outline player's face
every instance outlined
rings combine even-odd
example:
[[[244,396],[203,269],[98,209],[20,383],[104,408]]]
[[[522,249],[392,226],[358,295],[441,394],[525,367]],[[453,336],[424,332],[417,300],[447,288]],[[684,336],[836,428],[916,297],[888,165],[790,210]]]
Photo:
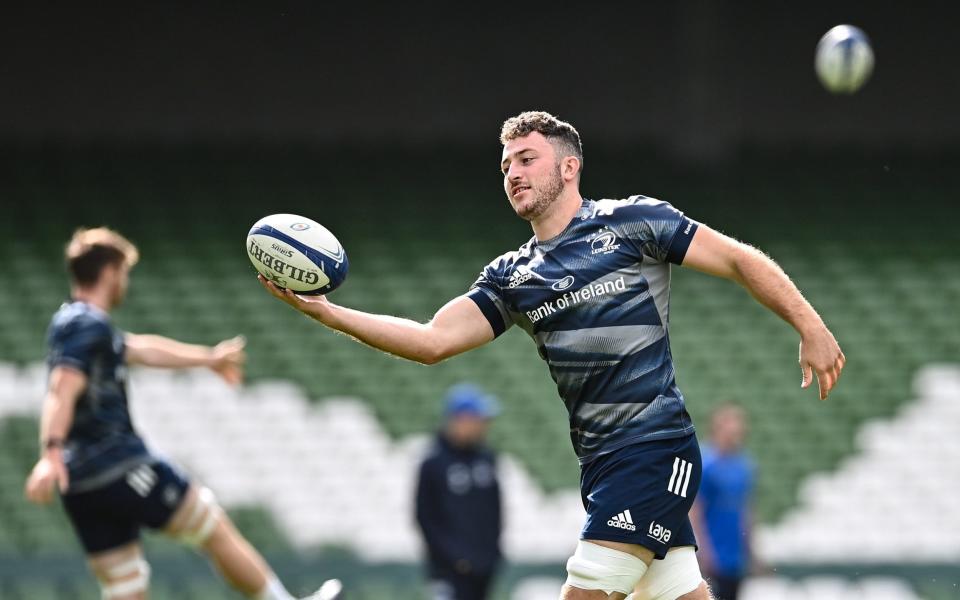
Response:
[[[517,215],[528,221],[535,221],[554,203],[563,191],[564,183],[555,148],[541,133],[534,132],[526,136],[509,141],[504,147],[502,156],[501,169],[504,175],[504,188],[508,198]]]
[[[114,307],[120,305],[123,301],[126,295],[129,284],[129,277],[130,267],[124,264],[116,266],[107,267],[105,274],[109,277],[111,292],[111,302]]]
[[[477,445],[481,443],[485,440],[489,426],[489,420],[479,416],[465,414],[451,418],[447,426],[447,433],[455,445],[468,447]]]
[[[744,416],[739,410],[731,409],[715,415],[713,422],[713,442],[720,450],[727,451],[735,451],[743,446],[747,432],[747,424]]]

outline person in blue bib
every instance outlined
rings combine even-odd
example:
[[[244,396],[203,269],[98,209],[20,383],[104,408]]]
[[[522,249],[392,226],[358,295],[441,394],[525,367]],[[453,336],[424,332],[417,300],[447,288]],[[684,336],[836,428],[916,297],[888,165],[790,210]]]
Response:
[[[751,543],[753,523],[752,502],[755,485],[755,464],[744,448],[747,431],[746,414],[742,408],[732,403],[723,403],[712,412],[709,443],[702,445],[703,465],[701,483],[691,517],[700,545],[700,564],[717,600],[737,600],[741,583],[749,572],[752,560]]]
[[[206,554],[226,581],[245,596],[257,600],[294,600],[258,552],[245,540],[216,501],[213,491],[192,480],[174,465],[151,451],[133,426],[127,396],[127,368],[129,364],[170,368],[207,367],[233,386],[242,383],[245,341],[240,336],[210,347],[182,343],[162,336],[124,333],[113,323],[109,312],[123,301],[129,284],[129,273],[140,257],[137,248],[120,234],[107,228],[79,229],[66,247],[66,261],[71,280],[71,299],[54,314],[47,334],[49,378],[40,425],[41,456],[26,481],[25,492],[29,501],[45,505],[58,492],[106,600],[140,600],[147,597],[150,573],[140,542],[141,528],[155,529]],[[341,586],[338,580],[329,580],[311,599],[330,600],[339,597]]]
[[[259,278],[270,293],[323,324],[375,348],[425,364],[433,364],[492,341],[514,325],[527,332],[550,372],[569,415],[570,439],[581,465],[581,493],[587,516],[577,548],[567,563],[568,578],[560,594],[564,600],[623,600],[638,584],[644,597],[659,600],[703,600],[710,597],[695,557],[696,543],[688,514],[701,482],[701,459],[693,425],[679,388],[669,342],[670,265],[677,264],[734,281],[796,329],[800,336],[800,364],[805,388],[817,377],[821,399],[825,399],[839,378],[845,358],[832,333],[782,269],[762,252],[699,223],[665,202],[637,194],[623,199],[587,199],[579,191],[584,156],[578,131],[571,125],[543,111],[530,111],[508,119],[501,128],[503,188],[516,214],[530,223],[534,234],[526,243],[488,263],[470,290],[445,304],[428,323],[363,312],[336,305],[322,296],[299,296]]]

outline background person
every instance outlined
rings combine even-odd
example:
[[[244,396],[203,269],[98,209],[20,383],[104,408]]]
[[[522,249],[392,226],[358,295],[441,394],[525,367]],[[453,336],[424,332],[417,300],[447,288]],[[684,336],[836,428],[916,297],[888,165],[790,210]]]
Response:
[[[712,413],[709,443],[702,445],[703,471],[700,488],[691,516],[699,544],[699,557],[702,571],[706,577],[717,600],[736,600],[741,583],[748,574],[751,565],[752,503],[755,486],[755,467],[753,461],[743,447],[748,429],[745,411],[736,404],[724,403]]]
[[[140,257],[135,245],[108,228],[78,230],[66,247],[66,261],[71,280],[71,300],[63,304],[53,317],[48,333],[48,386],[40,424],[41,456],[25,483],[26,499],[39,504],[49,503],[57,490],[61,494],[64,508],[87,555],[89,566],[100,584],[104,600],[141,600],[147,598],[151,571],[143,555],[139,532],[145,527],[158,530],[208,556],[224,580],[246,597],[258,600],[294,600],[261,556],[242,536],[218,504],[212,492],[149,450],[132,423],[127,398],[127,364],[172,368],[208,367],[233,386],[242,383],[245,341],[240,336],[211,347],[183,343],[157,335],[136,335],[122,332],[113,323],[109,313],[123,301],[129,285],[129,273]],[[331,579],[311,599],[328,600],[339,597],[340,583]]]
[[[494,453],[486,444],[489,422],[499,411],[497,400],[472,384],[459,384],[448,391],[445,398],[444,423],[420,468],[416,494],[416,518],[422,532],[427,551],[430,600],[482,600],[488,597],[488,591],[501,556],[499,544],[502,524],[500,491]]]

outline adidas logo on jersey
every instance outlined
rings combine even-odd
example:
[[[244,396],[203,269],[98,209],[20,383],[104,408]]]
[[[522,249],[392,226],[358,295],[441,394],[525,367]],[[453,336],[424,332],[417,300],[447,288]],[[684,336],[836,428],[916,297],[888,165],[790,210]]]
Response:
[[[511,289],[516,287],[531,279],[534,275],[526,265],[519,265],[510,276],[507,287]]]
[[[672,531],[663,527],[663,526],[652,521],[650,524],[647,535],[652,538],[662,543],[668,543],[672,535]]]
[[[628,509],[614,516],[606,522],[608,526],[614,527],[630,531],[636,531],[636,527],[633,522],[630,510]]]

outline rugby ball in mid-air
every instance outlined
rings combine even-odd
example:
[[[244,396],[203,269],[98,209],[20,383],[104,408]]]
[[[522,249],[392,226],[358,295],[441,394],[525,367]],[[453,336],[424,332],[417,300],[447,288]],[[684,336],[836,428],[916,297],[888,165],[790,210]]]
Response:
[[[313,220],[294,214],[275,214],[263,218],[253,225],[247,236],[246,247],[249,258],[259,273],[279,287],[289,289],[299,294],[325,294],[337,288],[345,279],[348,268],[348,261],[344,248],[331,232]]]
[[[828,91],[838,94],[852,94],[861,88],[867,81],[872,73],[874,65],[874,54],[866,34],[859,28],[849,25],[839,25],[829,30],[821,39],[817,45],[815,59],[815,70],[821,82]]]

